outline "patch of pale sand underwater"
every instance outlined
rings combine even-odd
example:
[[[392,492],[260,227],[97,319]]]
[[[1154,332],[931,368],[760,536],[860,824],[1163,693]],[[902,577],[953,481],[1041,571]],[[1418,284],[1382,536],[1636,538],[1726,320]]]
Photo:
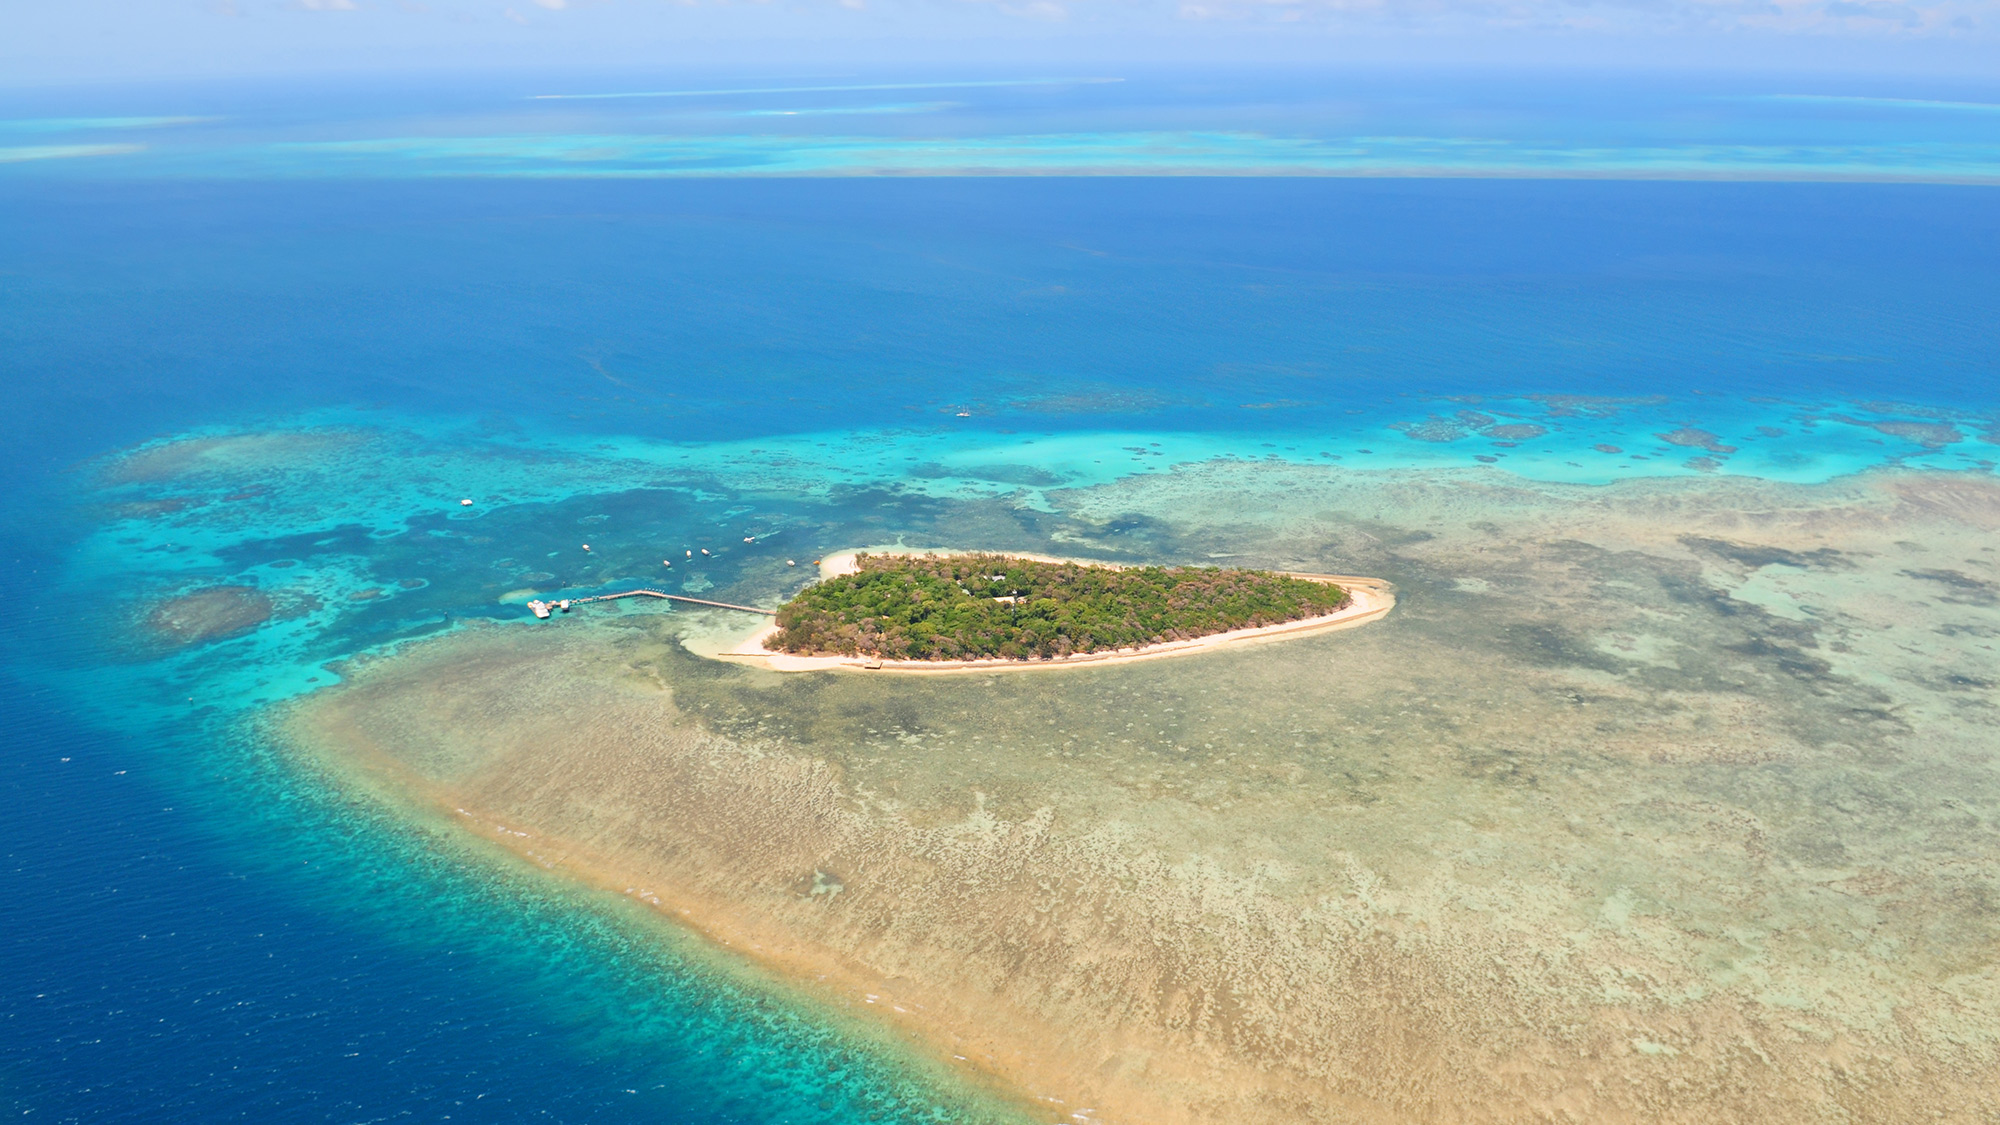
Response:
[[[1526,484],[1493,472],[1367,474],[1236,463],[1061,495],[1076,523],[1056,551],[1142,521],[1169,529],[1193,559],[1384,576],[1399,585],[1399,610],[1367,629],[1203,657],[1036,677],[782,676],[695,659],[672,640],[672,618],[629,615],[583,627],[474,629],[354,668],[350,684],[304,700],[286,719],[294,737],[392,801],[469,812],[463,823],[581,877],[654,894],[665,911],[843,1002],[863,1002],[1063,1114],[1118,1121],[1978,1121],[2000,1100],[2000,819],[1994,723],[2000,630],[2000,489],[1988,478],[1885,474],[1801,487],[1725,478],[1581,488]]]

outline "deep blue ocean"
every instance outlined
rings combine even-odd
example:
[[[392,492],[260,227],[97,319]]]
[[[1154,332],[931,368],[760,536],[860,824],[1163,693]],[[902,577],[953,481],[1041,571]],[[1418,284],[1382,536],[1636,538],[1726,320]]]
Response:
[[[896,90],[618,101],[615,121],[488,87],[337,112],[235,89],[16,96],[0,183],[0,550],[7,590],[1,624],[0,1100],[19,1117],[55,1121],[920,1121],[958,1117],[957,1103],[872,1045],[679,952],[628,904],[470,861],[297,773],[256,738],[256,711],[328,659],[514,609],[439,570],[408,594],[309,619],[282,638],[166,657],[125,637],[121,606],[156,580],[242,581],[329,551],[328,587],[393,575],[409,548],[388,494],[300,493],[268,522],[217,524],[189,555],[173,533],[119,530],[98,470],[115,451],[179,435],[377,426],[440,465],[506,448],[698,461],[852,439],[848,482],[1109,480],[1101,456],[1143,434],[1184,456],[1280,457],[1369,466],[1461,464],[1592,482],[1637,473],[1746,472],[1814,480],[1888,463],[1991,473],[2000,422],[2000,113],[1976,91],[1644,90],[1619,100],[1562,90],[1455,91],[1443,101],[1241,81],[1221,95],[1156,83]],[[1618,419],[1504,447],[1449,439],[1456,410],[1571,400],[1637,399]],[[504,489],[525,505],[622,495],[632,471],[553,481],[510,463]],[[1424,156],[1350,172],[1325,154],[1364,137],[1429,138]],[[1736,456],[1703,466],[1645,436],[1680,426],[1720,435]],[[693,536],[725,522],[693,501],[663,518]],[[1897,421],[1956,427],[1946,443],[1898,438]],[[1446,141],[1490,155],[1436,166]],[[1777,148],[1811,165],[1795,176],[1770,170]],[[984,153],[921,164],[953,144]]]

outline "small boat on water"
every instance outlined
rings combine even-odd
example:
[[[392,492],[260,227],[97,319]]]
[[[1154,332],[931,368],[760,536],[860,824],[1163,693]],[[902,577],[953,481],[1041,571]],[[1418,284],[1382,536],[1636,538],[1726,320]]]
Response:
[[[461,506],[473,506],[473,500],[469,498],[465,498],[460,501]]]

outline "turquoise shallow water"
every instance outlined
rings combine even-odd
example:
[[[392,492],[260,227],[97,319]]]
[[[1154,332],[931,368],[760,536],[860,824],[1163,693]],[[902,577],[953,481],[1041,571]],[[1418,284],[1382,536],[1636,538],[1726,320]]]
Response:
[[[1408,176],[1991,182],[2000,175],[1999,97],[1990,87],[1936,83],[1861,93],[1813,79],[1547,80],[1299,73],[1161,73],[1135,72],[982,78],[663,81],[655,75],[550,75],[459,83],[454,90],[382,88],[358,100],[350,90],[328,91],[344,108],[329,116],[325,98],[223,88],[107,97],[89,113],[26,102],[0,126],[0,169],[68,176],[681,178],[885,175]]]
[[[967,1103],[898,1056],[664,943],[626,905],[506,873],[347,800],[271,754],[256,725],[271,703],[334,681],[327,662],[486,619],[522,622],[521,590],[585,592],[634,582],[771,595],[820,550],[932,533],[964,498],[1004,497],[1033,513],[1061,508],[1064,490],[1224,459],[1304,462],[1365,470],[1441,467],[1576,483],[1739,474],[1809,483],[1888,464],[1990,474],[1996,448],[1996,215],[1986,189],[1954,186],[1090,180],[628,184],[400,179],[411,160],[430,173],[472,171],[450,138],[396,151],[381,120],[247,126],[214,106],[19,114],[14,145],[144,144],[128,166],[23,158],[0,189],[14,222],[2,233],[7,577],[5,766],[18,814],[4,821],[9,925],[0,1093],[17,1109],[65,1120],[366,1119],[830,1121],[964,1118]],[[220,584],[271,597],[272,621],[214,642],[176,647],[145,638],[158,599]],[[1709,127],[1823,145],[1857,119],[1893,134],[1916,108],[1842,104]],[[981,110],[1024,137],[1060,115],[1156,125],[1174,114],[1072,101]],[[965,92],[864,92],[877,118],[942,120],[974,103]],[[548,172],[581,128],[528,151],[481,139],[502,170]],[[1943,110],[1927,143],[1980,146],[1992,116]],[[777,146],[818,161],[847,134],[824,130]],[[682,144],[718,160],[748,150],[714,131]],[[1564,128],[1584,140],[1622,128],[1579,111]],[[1187,111],[1178,136],[1217,135],[1210,110]],[[951,162],[915,134],[875,145]],[[1109,528],[1143,551],[1148,528]],[[1225,142],[1230,171],[1260,167]],[[840,111],[820,93],[789,108]],[[991,120],[966,145],[993,149]]]
[[[469,615],[520,619],[530,595],[575,596],[640,585],[697,595],[746,583],[766,594],[800,580],[810,569],[777,570],[846,546],[868,520],[890,537],[904,532],[879,513],[986,497],[1054,513],[1050,494],[1219,461],[1279,461],[1382,471],[1482,466],[1501,484],[1511,477],[1582,484],[1733,473],[1807,484],[1881,467],[1992,472],[1992,416],[1909,405],[1480,398],[1440,401],[1398,397],[1347,417],[1346,428],[1220,432],[991,429],[971,410],[939,409],[940,423],[916,429],[826,431],[702,443],[517,429],[497,435],[474,419],[333,411],[274,419],[270,426],[193,429],[128,454],[140,467],[200,447],[164,481],[144,469],[99,494],[114,518],[78,546],[70,562],[85,592],[111,577],[141,596],[217,582],[282,592],[290,606],[249,641],[187,653],[176,681],[200,685],[206,700],[233,708],[271,702],[333,679],[320,664],[357,647],[438,629]],[[1707,427],[1687,424],[1691,407]]]

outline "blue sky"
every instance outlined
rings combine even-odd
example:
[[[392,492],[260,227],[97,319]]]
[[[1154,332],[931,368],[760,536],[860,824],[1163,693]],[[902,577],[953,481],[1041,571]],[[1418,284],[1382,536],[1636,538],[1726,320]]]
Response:
[[[353,71],[675,66],[766,67],[794,74],[817,67],[1022,66],[1040,62],[1361,64],[1765,69],[1994,78],[2000,73],[2000,0],[8,0],[0,6],[0,83],[17,85]]]

